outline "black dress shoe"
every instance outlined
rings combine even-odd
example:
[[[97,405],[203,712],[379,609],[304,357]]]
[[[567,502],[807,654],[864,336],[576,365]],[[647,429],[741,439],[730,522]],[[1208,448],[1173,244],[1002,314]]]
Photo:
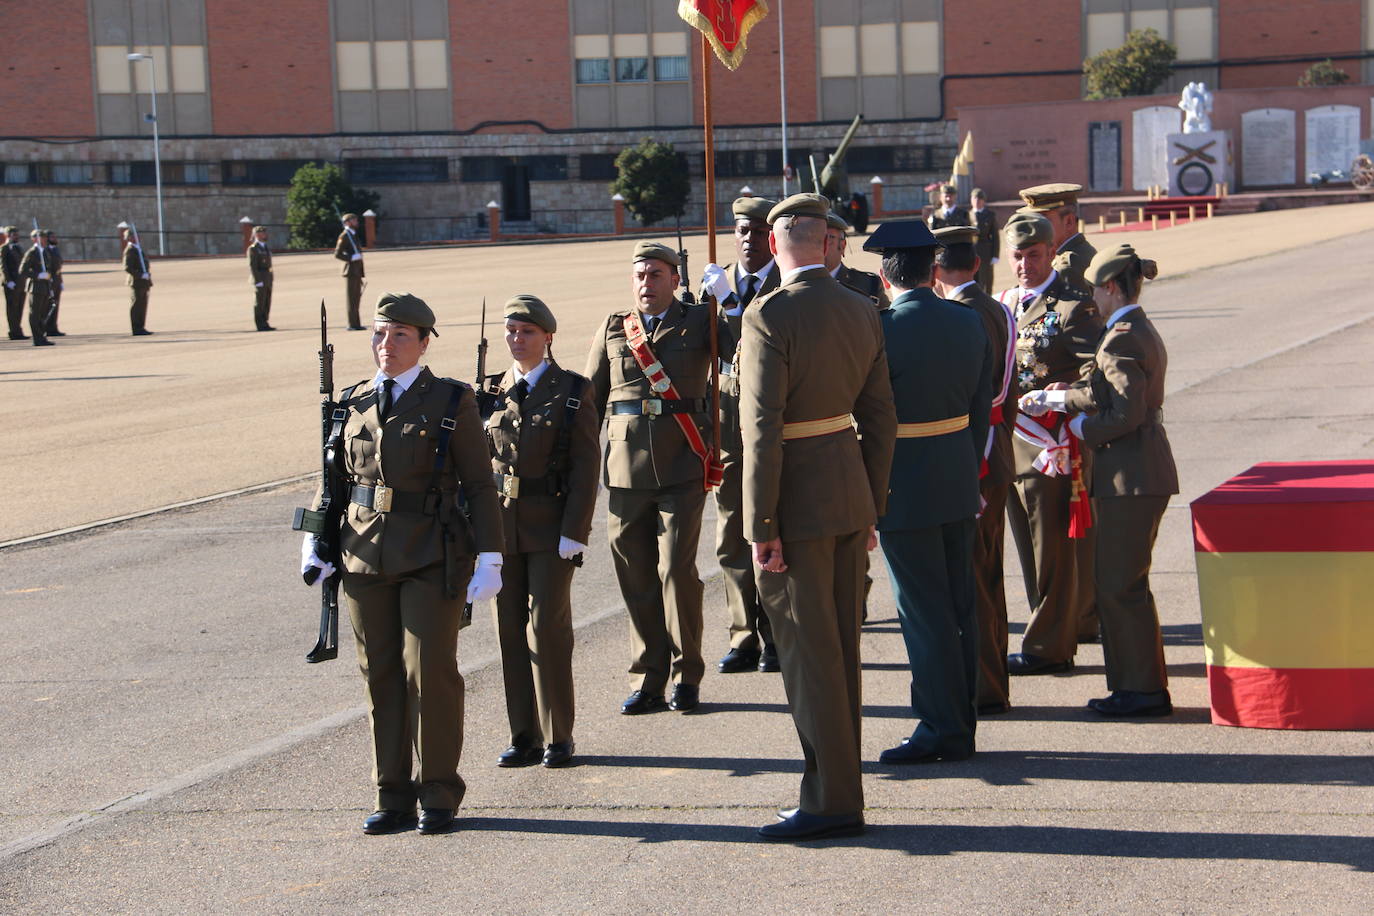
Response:
[[[520,746],[512,744],[502,753],[498,757],[497,765],[501,767],[523,767],[533,765],[539,762],[543,755],[544,749],[542,745]]]
[[[1119,690],[1105,698],[1095,699],[1088,701],[1087,707],[1103,716],[1116,718],[1169,716],[1173,712],[1170,695],[1167,690],[1152,692],[1143,692]]]
[[[977,706],[976,711],[978,716],[984,716],[1004,714],[1010,710],[1011,706],[1010,702],[996,702],[982,703]]]
[[[21,333],[17,334],[10,334],[8,339],[17,341],[20,340],[26,340],[30,339],[28,335]]]
[[[624,702],[621,707],[621,714],[626,715],[636,715],[648,713],[663,709],[666,705],[662,694],[649,694],[636,690]]]
[[[65,333],[54,329],[46,331],[46,335],[52,337],[63,337],[67,336]]]
[[[797,809],[789,817],[759,828],[758,833],[761,838],[773,841],[795,842],[835,837],[857,836],[864,832],[865,826],[862,814],[828,816],[812,814]]]
[[[414,828],[416,824],[416,817],[414,811],[401,811],[380,809],[365,819],[362,829],[365,834],[376,835],[393,833]]]
[[[155,332],[145,329],[140,329],[132,331],[132,336],[150,336]]]
[[[687,712],[697,709],[699,704],[699,690],[697,686],[679,683],[675,685],[669,705],[672,710],[683,712]]]
[[[268,325],[264,325],[256,328],[257,331],[261,332],[268,331],[272,331],[276,330],[275,327]]]
[[[569,766],[572,762],[575,751],[575,744],[572,740],[565,742],[555,742],[550,744],[544,753],[542,759],[543,766],[547,768],[559,768]]]
[[[908,738],[903,740],[898,746],[885,750],[880,754],[879,762],[885,764],[905,765],[910,764],[921,764],[941,762],[955,762],[969,759],[973,754],[972,750],[944,750],[917,743]]]
[[[33,346],[56,346],[53,342],[44,338],[42,339],[33,339]]]
[[[447,832],[453,828],[456,820],[454,810],[445,808],[423,808],[418,821],[417,832],[421,834],[431,835]]]
[[[718,670],[724,674],[745,672],[755,670],[759,664],[760,652],[736,648],[732,648],[718,661]]]
[[[1007,656],[1008,670],[1009,675],[1033,675],[1059,673],[1072,671],[1074,667],[1073,659],[1061,661],[1055,661],[1029,653],[1016,653]]]
[[[760,656],[758,664],[758,671],[766,673],[777,673],[781,670],[779,657],[775,645],[769,644],[765,644],[764,648]]]

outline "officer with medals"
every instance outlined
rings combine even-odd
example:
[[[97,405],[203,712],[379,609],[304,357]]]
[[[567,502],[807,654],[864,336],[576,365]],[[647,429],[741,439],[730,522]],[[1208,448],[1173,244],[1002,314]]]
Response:
[[[599,426],[590,383],[585,377],[561,367],[551,356],[557,321],[548,306],[536,296],[524,294],[511,298],[504,307],[506,338],[514,363],[498,382],[499,400],[486,425],[492,451],[492,465],[500,493],[505,541],[502,583],[495,610],[511,739],[510,747],[498,757],[499,766],[514,767],[540,763],[549,768],[570,765],[574,752],[573,622],[570,595],[573,572],[587,546],[596,499],[599,464]]]
[[[1019,652],[1007,656],[1010,675],[1047,674],[1072,670],[1078,639],[1077,546],[1071,534],[1071,512],[1077,506],[1086,507],[1081,471],[1072,464],[1067,433],[1056,418],[1019,417],[1012,443],[1016,479],[1008,498],[1008,519],[1019,553],[1031,612]],[[1019,283],[998,297],[1016,315],[1015,395],[1019,397],[1057,382],[1073,382],[1091,358],[1103,325],[1090,295],[1068,284],[1052,267],[1053,226],[1038,213],[1018,212],[1004,226],[1004,238]],[[1074,534],[1085,535],[1091,519],[1075,527]]]
[[[464,683],[455,656],[464,603],[491,599],[501,587],[503,531],[486,439],[472,390],[462,382],[437,377],[419,362],[436,334],[434,312],[416,295],[388,293],[378,300],[371,341],[377,375],[344,391],[338,404],[347,417],[336,422],[341,468],[351,486],[341,532],[342,594],[355,633],[359,666],[364,676],[374,759],[377,810],[362,824],[365,834],[391,833],[416,826],[415,804],[420,804],[419,833],[449,831],[466,788],[457,770],[463,742]],[[320,568],[319,581],[335,573],[332,564],[318,557],[311,535],[302,545],[303,575]]]
[[[850,267],[842,262],[846,252],[846,241],[850,226],[846,221],[832,210],[827,215],[827,233],[831,245],[827,248],[825,264],[832,276],[840,283],[870,299],[878,310],[887,308],[890,303],[881,278],[876,274]]]
[[[677,297],[679,255],[671,247],[646,241],[634,246],[631,286],[634,306],[612,312],[594,333],[585,374],[592,382],[598,416],[607,424],[604,482],[608,489],[608,531],[615,571],[631,619],[631,693],[621,706],[622,714],[637,715],[663,709],[666,686],[674,684],[669,707],[685,713],[697,708],[704,663],[701,653],[703,587],[695,564],[706,491],[718,473],[709,417],[710,315],[705,307],[684,305]],[[735,342],[725,318],[717,323],[719,352],[732,353]]]
[[[1087,707],[1106,717],[1166,716],[1172,712],[1158,615],[1149,581],[1153,545],[1170,496],[1179,492],[1177,472],[1162,416],[1168,358],[1165,343],[1139,303],[1142,283],[1157,276],[1156,262],[1140,258],[1131,245],[1121,245],[1095,255],[1085,274],[1099,311],[1110,316],[1084,377],[1064,390],[1033,391],[1022,398],[1027,412],[1068,411],[1070,433],[1093,451],[1091,490],[1099,546],[1094,575],[1101,617],[1103,648],[1109,697],[1091,700]]]
[[[717,557],[722,569],[730,620],[730,650],[718,661],[718,671],[728,674],[756,670],[773,673],[780,670],[769,624],[758,597],[751,548],[743,532],[740,451],[739,386],[733,363],[722,357],[720,407],[722,479],[716,490],[717,518]],[[776,202],[762,197],[740,197],[732,203],[737,261],[723,268],[710,263],[704,272],[703,289],[716,297],[734,340],[739,341],[741,318],[747,305],[778,287],[779,275],[768,241],[769,225],[766,217]],[[733,349],[720,352],[733,358]]]
[[[942,246],[935,255],[934,288],[940,297],[972,307],[979,316],[993,348],[993,396],[988,435],[983,447],[979,484],[981,504],[974,547],[974,558],[979,660],[977,708],[980,715],[1002,713],[1010,707],[1007,665],[1008,624],[1004,584],[1005,505],[1014,474],[1011,439],[1016,419],[1015,395],[1008,397],[1015,366],[1015,320],[1010,310],[987,293],[974,278],[982,272],[981,257],[975,251],[982,238],[973,227],[946,227],[933,233]]]

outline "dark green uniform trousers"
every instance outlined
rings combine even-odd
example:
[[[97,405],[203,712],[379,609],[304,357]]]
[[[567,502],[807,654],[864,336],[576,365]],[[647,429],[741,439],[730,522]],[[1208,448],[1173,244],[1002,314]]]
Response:
[[[1095,526],[1100,545],[1109,547],[1096,553],[1095,575],[1108,689],[1155,693],[1168,687],[1159,619],[1149,580],[1153,547],[1169,496],[1119,496],[1092,499],[1096,510]]]
[[[502,588],[497,598],[495,611],[512,745],[526,747],[572,741],[574,720],[574,695],[572,665],[574,640],[570,594],[574,563],[561,558],[555,550],[505,555],[502,571]]]

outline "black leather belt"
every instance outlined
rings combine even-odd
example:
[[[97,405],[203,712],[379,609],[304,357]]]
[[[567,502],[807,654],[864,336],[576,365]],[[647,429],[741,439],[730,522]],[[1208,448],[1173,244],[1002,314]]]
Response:
[[[399,491],[382,485],[374,486],[353,485],[349,499],[352,503],[379,512],[398,512],[432,514],[437,510],[437,503],[442,494],[413,491]]]
[[[647,399],[619,401],[609,403],[610,413],[614,415],[637,415],[652,416],[688,413],[705,413],[708,409],[706,398],[692,398],[671,400],[655,398]]]
[[[538,476],[520,476],[493,472],[493,479],[499,493],[504,496],[513,499],[536,494],[560,495],[557,475],[549,474]]]

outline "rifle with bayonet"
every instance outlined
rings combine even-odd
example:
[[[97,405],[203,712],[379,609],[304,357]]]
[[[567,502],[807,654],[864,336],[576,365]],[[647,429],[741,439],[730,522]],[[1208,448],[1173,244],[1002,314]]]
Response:
[[[341,436],[346,409],[339,407],[333,396],[333,346],[328,342],[326,306],[321,300],[321,348],[319,352],[322,433],[321,498],[318,509],[296,508],[292,529],[306,532],[314,537],[316,556],[333,565],[336,571],[321,583],[321,610],[317,642],[306,657],[308,663],[317,663],[337,657],[339,612],[338,594],[342,565],[340,538],[342,513],[347,501],[344,476],[341,467]],[[304,573],[305,583],[313,585],[321,573],[320,568],[312,567]]]
[[[676,221],[679,263],[678,270],[679,275],[682,301],[686,304],[695,304],[696,300],[691,290],[690,272],[688,266],[688,255],[683,242],[680,214],[677,214]]]

